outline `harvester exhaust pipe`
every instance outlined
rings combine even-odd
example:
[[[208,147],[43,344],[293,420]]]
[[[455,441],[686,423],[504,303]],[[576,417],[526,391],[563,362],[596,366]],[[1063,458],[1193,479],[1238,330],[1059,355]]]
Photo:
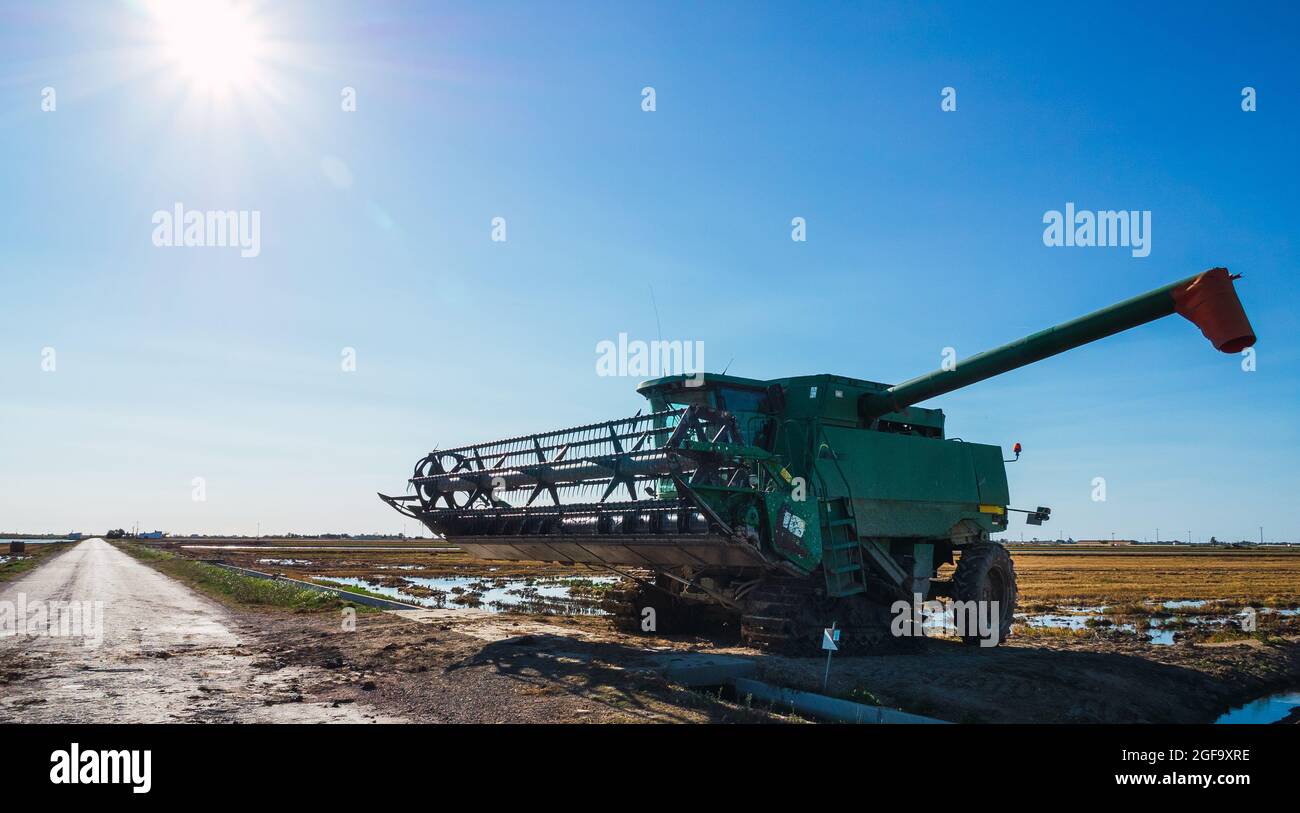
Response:
[[[871,419],[906,407],[1172,314],[1178,313],[1194,323],[1215,348],[1225,353],[1237,353],[1255,343],[1256,337],[1233,286],[1234,277],[1224,268],[1218,267],[1078,318],[958,362],[952,370],[938,370],[891,387],[881,392],[864,395],[858,406],[863,417]]]

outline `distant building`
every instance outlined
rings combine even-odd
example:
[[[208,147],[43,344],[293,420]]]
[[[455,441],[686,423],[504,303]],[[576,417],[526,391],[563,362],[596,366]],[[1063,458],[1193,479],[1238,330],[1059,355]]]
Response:
[[[150,532],[143,532],[139,534],[139,538],[146,539],[163,539],[164,533],[158,530]]]

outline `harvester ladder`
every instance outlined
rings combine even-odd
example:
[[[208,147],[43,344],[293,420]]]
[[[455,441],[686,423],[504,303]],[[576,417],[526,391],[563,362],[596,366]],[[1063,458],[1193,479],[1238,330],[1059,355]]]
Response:
[[[854,516],[852,487],[823,428],[819,425],[816,436],[827,450],[843,483],[846,496],[828,500],[824,529],[823,568],[829,595],[838,597],[866,592],[868,575],[864,567],[869,562],[885,577],[895,585],[902,585],[908,575],[890,555],[888,551],[873,541],[859,539]],[[825,479],[814,465],[824,493],[828,493]]]
[[[851,498],[838,498],[827,502],[824,531],[823,566],[828,594],[835,597],[841,597],[866,592],[862,547],[857,537],[856,524],[853,513],[853,504]]]

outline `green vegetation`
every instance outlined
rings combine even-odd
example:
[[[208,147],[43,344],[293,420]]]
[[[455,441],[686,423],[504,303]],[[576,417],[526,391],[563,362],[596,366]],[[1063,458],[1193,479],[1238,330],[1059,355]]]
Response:
[[[327,578],[317,577],[312,577],[309,581],[325,586],[357,594],[389,601],[401,601],[401,598],[395,598],[391,595],[387,595],[362,587],[338,582]]]
[[[210,564],[190,559],[162,550],[134,543],[120,541],[112,543],[128,555],[181,582],[228,604],[239,606],[274,607],[300,612],[335,610],[354,605],[359,613],[373,609],[363,605],[355,605],[334,595],[302,588],[285,582],[248,576]]]
[[[1015,626],[1015,635],[1022,638],[1029,637],[1067,639],[1076,639],[1089,637],[1094,632],[1089,629],[1075,629],[1064,627],[1034,626],[1026,624],[1020,625]]]
[[[558,584],[568,588],[570,596],[575,598],[584,597],[600,598],[616,587],[617,583],[603,582],[577,577],[558,580]]]
[[[864,687],[855,687],[850,691],[848,699],[858,703],[873,706],[881,706],[883,705],[873,693]]]
[[[25,553],[19,554],[9,554],[6,549],[0,551],[0,557],[9,557],[4,561],[0,563],[0,583],[12,580],[31,570],[44,561],[65,550],[74,543],[50,543],[48,544],[27,544]]]
[[[1278,645],[1286,643],[1287,638],[1274,630],[1261,629],[1251,632],[1245,632],[1233,626],[1226,626],[1217,629],[1204,636],[1197,639],[1198,642],[1209,643],[1233,643],[1252,639],[1268,645]]]

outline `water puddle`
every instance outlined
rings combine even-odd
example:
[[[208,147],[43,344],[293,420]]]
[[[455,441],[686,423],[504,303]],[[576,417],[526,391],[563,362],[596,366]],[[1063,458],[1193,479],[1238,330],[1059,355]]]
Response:
[[[1177,633],[1192,628],[1221,627],[1239,627],[1245,616],[1245,610],[1205,600],[1170,600],[1145,602],[1151,614],[1135,614],[1130,611],[1115,612],[1109,605],[1060,607],[1054,612],[1017,614],[1016,621],[1028,627],[1076,631],[1090,629],[1105,630],[1145,636],[1148,643],[1159,646],[1174,645]],[[1260,614],[1274,614],[1284,617],[1300,616],[1300,608],[1275,608],[1265,607],[1255,609]],[[1176,611],[1203,610],[1204,614],[1183,614]]]
[[[1016,622],[1029,628],[1061,630],[1075,632],[1091,630],[1143,636],[1149,644],[1157,646],[1172,646],[1177,634],[1190,628],[1238,626],[1245,615],[1237,608],[1213,615],[1207,600],[1147,601],[1151,614],[1135,615],[1130,611],[1116,612],[1108,605],[1062,606],[1051,612],[1016,614]],[[955,635],[954,610],[946,605],[943,612],[926,613],[923,622],[925,633],[930,636]],[[1300,616],[1300,608],[1283,609],[1261,608],[1256,611],[1262,614],[1275,613],[1281,616]],[[1193,610],[1207,607],[1207,613],[1202,615],[1169,614],[1173,610]]]
[[[1219,724],[1268,724],[1276,722],[1286,717],[1294,707],[1300,706],[1300,688],[1266,696],[1230,710],[1219,717],[1214,723]]]
[[[1175,644],[1175,630],[1169,629],[1162,629],[1162,619],[1152,618],[1149,622],[1150,626],[1147,628],[1146,633],[1150,644],[1162,646],[1169,646]],[[1129,627],[1134,625],[1123,625]]]
[[[1102,618],[1102,616],[1090,614],[1074,614],[1068,615],[1048,613],[1024,616],[1022,621],[1032,627],[1039,627],[1078,630],[1086,629],[1089,625],[1088,621]]]
[[[66,539],[22,539],[0,538],[0,545],[8,547],[9,543],[17,541],[29,545],[54,544],[58,544],[71,542],[76,540]]]
[[[362,588],[369,592],[409,603],[436,608],[473,608],[496,612],[512,611],[543,614],[580,615],[606,615],[600,606],[604,592],[620,580],[617,576],[537,578],[503,578],[488,576],[484,577],[391,577],[382,582],[356,577],[326,577],[324,581],[337,584]],[[401,581],[401,586],[395,585],[391,581]]]
[[[1161,607],[1168,610],[1187,608],[1199,608],[1203,607],[1208,603],[1207,600],[1174,600],[1161,603]]]
[[[260,564],[267,564],[281,566],[292,566],[296,567],[309,566],[313,564],[312,560],[285,558],[261,558],[256,561]]]
[[[1117,623],[1108,616],[1093,611],[1074,614],[1047,613],[1028,615],[1018,615],[1017,620],[1031,627],[1077,631],[1091,629],[1117,631],[1123,633],[1136,634],[1140,631],[1135,623]],[[1175,630],[1161,628],[1162,618],[1147,618],[1147,626],[1143,631],[1149,643],[1156,645],[1173,645]]]

